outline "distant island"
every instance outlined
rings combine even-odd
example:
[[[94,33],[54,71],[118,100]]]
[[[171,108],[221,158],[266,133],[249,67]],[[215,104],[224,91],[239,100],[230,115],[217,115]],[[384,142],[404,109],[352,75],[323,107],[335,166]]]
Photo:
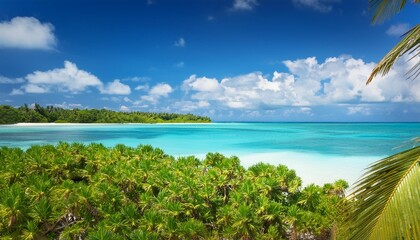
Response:
[[[0,105],[0,124],[31,123],[210,123],[211,119],[208,117],[198,116],[191,114],[161,113],[149,112],[120,112],[103,109],[67,109],[51,106],[42,107],[42,106],[36,103],[32,109],[26,104],[18,108],[6,105]]]

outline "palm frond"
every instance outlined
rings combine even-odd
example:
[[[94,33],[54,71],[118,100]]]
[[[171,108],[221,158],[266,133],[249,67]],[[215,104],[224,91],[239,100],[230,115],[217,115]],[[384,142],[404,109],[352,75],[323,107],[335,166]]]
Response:
[[[416,56],[420,56],[419,46],[420,44],[420,23],[406,33],[401,41],[388,53],[385,56],[376,66],[373,70],[366,83],[369,84],[377,74],[381,74],[383,76],[387,74],[398,58],[405,54],[405,53],[409,53],[413,56],[411,60],[415,59]],[[413,78],[417,77],[420,70],[420,65],[417,63],[409,72],[409,77]]]
[[[369,9],[373,9],[374,13],[372,20],[373,23],[381,22],[395,14],[400,12],[405,5],[407,1],[405,0],[370,0],[369,3]],[[413,3],[420,3],[420,0],[414,0]]]
[[[416,147],[381,160],[369,166],[364,176],[356,184],[352,193],[349,198],[350,206],[346,212],[347,215],[344,224],[344,231],[343,235],[344,239],[420,239],[420,147]]]

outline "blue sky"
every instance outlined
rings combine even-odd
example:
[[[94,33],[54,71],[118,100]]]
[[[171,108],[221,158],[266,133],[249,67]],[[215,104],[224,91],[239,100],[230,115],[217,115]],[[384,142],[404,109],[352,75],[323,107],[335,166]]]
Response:
[[[371,70],[384,54],[398,42],[400,35],[418,23],[419,7],[409,3],[400,14],[381,24],[372,25],[367,0],[200,0],[180,1],[158,0],[118,1],[114,0],[62,1],[0,0],[0,104],[17,105],[36,103],[72,108],[105,108],[122,111],[157,111],[191,113],[206,115],[217,121],[418,121],[420,117],[420,80],[407,80],[404,75],[409,67],[419,60],[407,61],[410,56],[403,56],[388,76],[378,78],[368,87],[364,83]]]

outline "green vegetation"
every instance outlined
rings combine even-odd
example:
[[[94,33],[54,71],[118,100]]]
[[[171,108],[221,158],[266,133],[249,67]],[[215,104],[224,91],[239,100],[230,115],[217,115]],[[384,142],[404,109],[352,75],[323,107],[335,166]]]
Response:
[[[194,157],[183,157],[175,159],[159,149],[154,149],[150,146],[141,146],[134,148],[118,145],[113,148],[107,148],[100,144],[89,145],[60,143],[56,146],[33,146],[25,151],[18,148],[1,147],[0,155],[0,235],[4,239],[220,239],[301,239],[311,237],[318,239],[329,239],[335,235],[340,202],[348,185],[342,180],[322,187],[312,184],[302,189],[300,178],[296,176],[295,172],[282,165],[276,166],[260,163],[245,170],[237,157],[228,157],[215,153],[209,153],[202,162]]]
[[[420,50],[419,52],[420,42],[420,25],[419,23],[402,36],[403,38],[386,54],[372,71],[366,83],[369,84],[377,74],[386,75],[390,70],[397,60],[400,57],[405,54],[412,54],[412,58],[409,60],[413,60],[415,56],[420,56]],[[372,19],[372,23],[376,23],[381,22],[395,14],[400,12],[405,6],[407,1],[405,0],[369,0],[369,5],[372,10],[373,8],[374,14]],[[408,78],[415,79],[420,75],[420,62],[418,62],[407,72]],[[412,0],[411,2],[416,5],[420,5],[420,0]]]
[[[344,239],[420,239],[420,147],[416,147],[381,160],[371,165],[363,177],[359,181],[350,195],[349,207],[347,212],[343,229],[343,233]]]
[[[420,147],[415,147],[411,149],[380,160],[370,166],[358,182],[346,202],[347,206],[343,212],[343,220],[341,232],[341,238],[358,240],[371,239],[420,239]],[[377,74],[386,75],[399,57],[405,54],[412,54],[411,61],[420,55],[419,49],[420,45],[420,23],[404,34],[402,40],[388,53],[384,57],[373,70],[367,81],[368,85]],[[401,11],[406,4],[406,0],[370,0],[369,4],[375,11],[372,22],[377,23]],[[407,72],[408,78],[415,79],[420,75],[420,62],[418,62]],[[413,0],[413,4],[420,5],[420,0]],[[420,141],[416,138],[413,145],[417,145]]]
[[[190,114],[160,113],[134,112],[119,112],[103,109],[99,110],[95,109],[76,109],[68,110],[51,106],[43,107],[38,104],[35,104],[33,109],[29,108],[27,105],[17,108],[5,105],[0,105],[0,124],[12,124],[21,122],[44,123],[50,122],[61,123],[207,123],[211,122],[210,118],[206,117],[197,116]]]

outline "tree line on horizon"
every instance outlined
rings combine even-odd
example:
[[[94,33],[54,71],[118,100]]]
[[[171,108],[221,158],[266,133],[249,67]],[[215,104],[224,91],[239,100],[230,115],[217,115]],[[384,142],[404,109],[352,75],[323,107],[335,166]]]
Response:
[[[21,122],[40,123],[208,123],[212,120],[208,117],[189,114],[166,113],[160,112],[120,112],[104,109],[67,109],[51,106],[42,107],[41,105],[37,104],[32,108],[25,104],[23,106],[16,108],[6,105],[0,105],[0,124],[12,124]]]

